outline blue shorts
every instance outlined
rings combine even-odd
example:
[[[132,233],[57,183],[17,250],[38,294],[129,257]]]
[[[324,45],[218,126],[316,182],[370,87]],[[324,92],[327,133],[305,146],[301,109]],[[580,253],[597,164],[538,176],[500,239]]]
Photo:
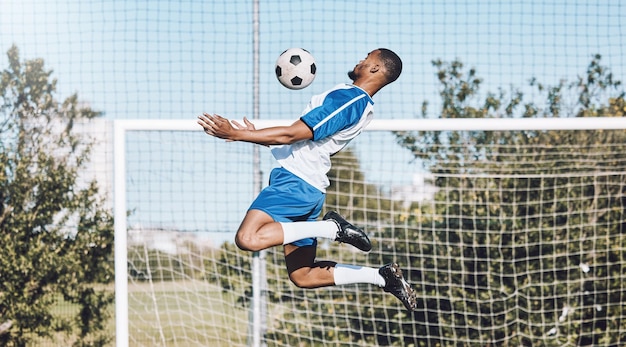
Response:
[[[282,167],[273,169],[270,174],[269,186],[263,189],[252,203],[249,210],[255,209],[260,210],[268,214],[277,222],[315,221],[320,215],[325,198],[325,194]],[[308,246],[313,246],[317,244],[316,238],[308,238],[297,241],[291,244],[299,247]]]

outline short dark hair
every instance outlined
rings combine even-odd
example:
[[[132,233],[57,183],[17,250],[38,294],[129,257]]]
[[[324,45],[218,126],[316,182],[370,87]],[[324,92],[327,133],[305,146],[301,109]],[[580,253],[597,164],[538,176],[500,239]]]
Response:
[[[390,83],[394,81],[400,76],[402,69],[402,62],[400,58],[397,54],[390,50],[385,48],[379,48],[380,53],[379,57],[384,66],[385,66],[386,72],[387,83]]]

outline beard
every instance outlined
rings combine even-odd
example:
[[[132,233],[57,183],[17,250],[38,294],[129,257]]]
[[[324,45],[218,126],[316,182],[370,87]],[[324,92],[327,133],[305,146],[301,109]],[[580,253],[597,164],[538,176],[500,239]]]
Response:
[[[354,82],[356,80],[357,76],[354,70],[352,70],[347,73],[347,74],[350,79]]]

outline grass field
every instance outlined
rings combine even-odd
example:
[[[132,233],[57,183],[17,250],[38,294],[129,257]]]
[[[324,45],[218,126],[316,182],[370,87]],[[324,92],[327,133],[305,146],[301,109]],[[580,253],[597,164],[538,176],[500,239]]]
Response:
[[[235,293],[225,293],[216,285],[198,281],[180,281],[176,282],[140,283],[129,283],[129,320],[130,346],[179,346],[183,347],[208,346],[222,347],[247,346],[248,310],[238,304]],[[54,340],[36,339],[31,346],[45,347],[69,346],[74,342],[75,338],[58,335]],[[62,317],[70,317],[76,313],[78,306],[65,302],[60,302],[54,309],[55,314]],[[114,305],[111,305],[111,318],[108,324],[108,332],[113,339],[110,346],[115,346],[115,328]],[[113,291],[112,284],[109,289]]]
[[[146,283],[129,285],[129,314],[131,342],[132,346],[246,346],[247,334],[248,311],[236,303],[236,299],[234,294],[223,292],[218,286],[199,281],[186,281],[184,282],[162,282],[151,285]]]

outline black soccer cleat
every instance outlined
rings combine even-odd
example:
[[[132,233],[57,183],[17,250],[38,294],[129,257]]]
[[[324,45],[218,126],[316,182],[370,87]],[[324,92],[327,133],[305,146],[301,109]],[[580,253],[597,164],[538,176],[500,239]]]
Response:
[[[332,220],[338,225],[339,229],[335,241],[352,245],[360,250],[368,252],[373,248],[368,237],[362,229],[355,226],[348,222],[335,211],[329,211],[324,215],[323,220]]]
[[[385,280],[386,284],[383,290],[394,295],[403,303],[407,310],[413,311],[417,310],[417,296],[411,285],[403,278],[402,271],[396,263],[391,263],[383,266],[379,269],[379,273]]]

